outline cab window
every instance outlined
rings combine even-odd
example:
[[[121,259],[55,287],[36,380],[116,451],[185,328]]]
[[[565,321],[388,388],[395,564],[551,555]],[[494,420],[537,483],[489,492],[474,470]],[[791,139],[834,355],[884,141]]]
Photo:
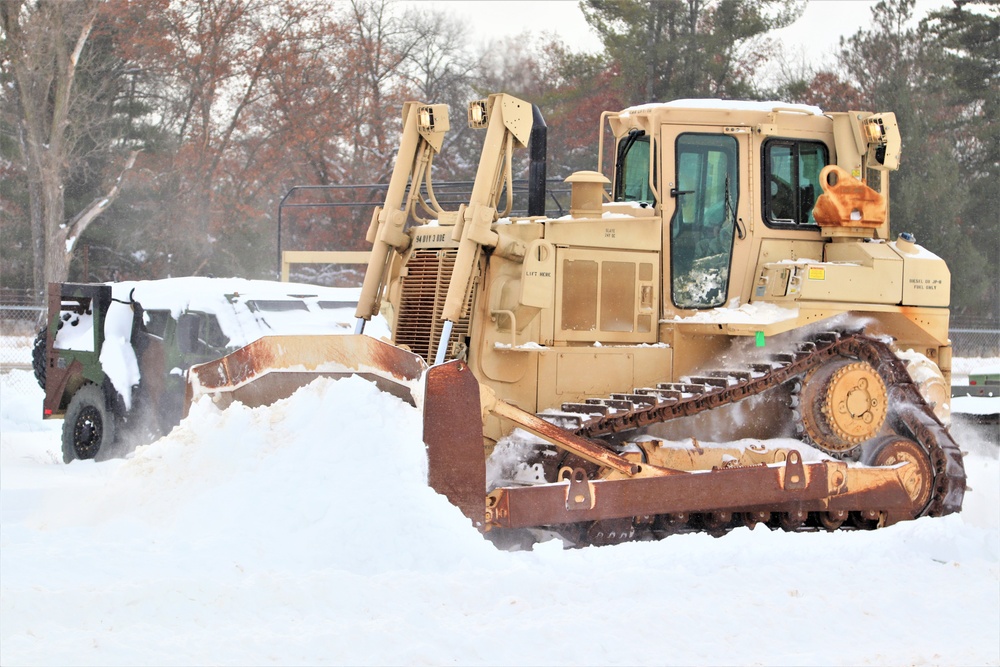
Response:
[[[171,314],[169,310],[145,310],[143,314],[143,320],[147,333],[161,339],[165,339],[167,326],[171,319]]]
[[[617,152],[614,194],[614,202],[644,202],[651,205],[656,203],[650,187],[650,146],[649,137],[641,130],[634,129],[619,141]]]
[[[194,311],[188,311],[181,314],[177,320],[176,333],[179,348],[183,353],[201,356],[216,357],[225,349],[229,342],[228,337],[223,333],[215,315]]]
[[[771,139],[764,144],[764,173],[763,186],[764,220],[769,227],[797,227],[807,225],[816,225],[813,210],[816,200],[821,193],[820,172],[829,162],[828,149],[824,143],[781,139]]]

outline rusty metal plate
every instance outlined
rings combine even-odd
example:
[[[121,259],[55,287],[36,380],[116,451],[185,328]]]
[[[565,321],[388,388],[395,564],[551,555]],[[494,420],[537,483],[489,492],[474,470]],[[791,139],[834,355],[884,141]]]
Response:
[[[424,400],[424,441],[427,448],[429,485],[436,491],[444,495],[479,527],[483,526],[485,515],[484,501],[486,496],[485,462],[479,385],[471,370],[464,362],[454,361],[430,368],[426,374]]]

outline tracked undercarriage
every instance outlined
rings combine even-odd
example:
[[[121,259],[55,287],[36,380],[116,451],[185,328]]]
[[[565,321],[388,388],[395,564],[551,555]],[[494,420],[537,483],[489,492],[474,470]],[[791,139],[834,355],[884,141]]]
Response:
[[[925,401],[900,360],[886,344],[858,333],[828,332],[746,368],[712,370],[674,382],[574,404],[542,416],[554,425],[544,433],[558,442],[558,429],[569,426],[574,435],[592,440],[625,462],[620,469],[593,463],[571,449],[538,443],[501,444],[495,458],[502,459],[507,449],[518,448],[514,465],[495,463],[507,473],[487,497],[487,522],[501,543],[515,538],[502,532],[522,525],[557,534],[572,544],[605,544],[699,530],[720,534],[736,526],[762,524],[787,530],[874,528],[921,516],[939,516],[960,510],[966,486],[959,448]],[[692,437],[690,446],[637,436],[657,426],[758,397],[782,388],[790,391],[788,416],[804,441],[800,447],[769,448],[766,441],[741,448],[704,445]],[[598,510],[599,482],[640,478],[641,469],[652,472],[646,513],[627,517],[614,507]],[[556,512],[566,523],[542,524],[530,510],[557,502],[565,494],[565,512]],[[599,513],[599,519],[573,521],[573,512]],[[668,488],[686,491],[670,508]],[[642,505],[641,494],[630,488],[628,503]],[[694,485],[706,499],[700,506],[688,487]],[[634,475],[622,471],[631,464],[640,468]]]

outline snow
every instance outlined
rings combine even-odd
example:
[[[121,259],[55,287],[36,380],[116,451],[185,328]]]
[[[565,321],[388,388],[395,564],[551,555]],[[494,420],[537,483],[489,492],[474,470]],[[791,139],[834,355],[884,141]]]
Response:
[[[83,313],[73,314],[68,319],[64,319],[63,326],[57,330],[53,345],[54,349],[94,352],[94,320],[92,311]]]
[[[131,388],[139,384],[140,376],[138,361],[131,343],[133,313],[129,304],[113,301],[109,306],[105,317],[104,330],[105,337],[99,358],[102,369],[123,399],[125,408],[131,409]]]
[[[986,396],[964,396],[951,398],[951,408],[952,412],[965,414],[978,415],[993,415],[1000,414],[1000,395],[993,391],[992,395]]]
[[[500,349],[529,350],[536,351],[549,349],[544,346],[536,342],[531,341],[526,343],[518,345],[514,347],[509,343],[504,343],[498,342],[494,343],[494,349]]]
[[[675,316],[673,321],[688,323],[721,323],[766,325],[788,320],[798,317],[798,307],[788,308],[773,303],[763,302],[757,302],[740,305],[731,301],[727,306],[698,312],[686,317]]]
[[[1000,664],[1000,462],[996,448],[980,441],[962,441],[970,488],[962,514],[912,521],[874,532],[800,533],[739,529],[720,539],[700,533],[608,547],[564,551],[557,542],[544,542],[525,552],[499,552],[476,532],[458,510],[427,486],[420,411],[358,379],[319,380],[272,406],[252,409],[236,404],[223,412],[204,399],[172,433],[123,460],[61,462],[59,421],[40,421],[42,391],[15,390],[31,372],[15,371],[0,381],[0,664],[392,664],[545,665],[588,664],[828,664],[919,665]]]
[[[895,240],[887,244],[902,257],[906,258],[928,260],[940,260],[940,257],[929,250],[917,244],[907,244],[904,246],[899,245]]]
[[[622,115],[651,111],[661,108],[670,108],[716,110],[771,112],[775,110],[792,111],[810,115],[823,115],[823,110],[816,106],[775,101],[753,101],[706,99],[681,99],[663,103],[649,103],[628,108],[622,112]]]

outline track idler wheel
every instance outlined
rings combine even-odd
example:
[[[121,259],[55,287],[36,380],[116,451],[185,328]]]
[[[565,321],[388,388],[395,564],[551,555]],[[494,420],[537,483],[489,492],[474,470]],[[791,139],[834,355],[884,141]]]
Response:
[[[842,456],[878,434],[886,420],[888,400],[886,386],[876,369],[866,362],[846,359],[838,359],[824,364],[807,374],[801,391],[802,419],[805,432],[811,442],[821,449],[835,456]]]
[[[918,443],[901,436],[887,436],[878,440],[868,448],[863,462],[869,466],[888,467],[904,464],[899,473],[903,487],[912,502],[912,514],[906,518],[914,518],[920,514],[929,502],[933,489],[934,471],[932,463],[928,455]]]
[[[671,535],[685,532],[688,528],[691,517],[689,513],[685,512],[680,512],[661,515],[657,516],[653,528],[653,534],[659,539]]]

